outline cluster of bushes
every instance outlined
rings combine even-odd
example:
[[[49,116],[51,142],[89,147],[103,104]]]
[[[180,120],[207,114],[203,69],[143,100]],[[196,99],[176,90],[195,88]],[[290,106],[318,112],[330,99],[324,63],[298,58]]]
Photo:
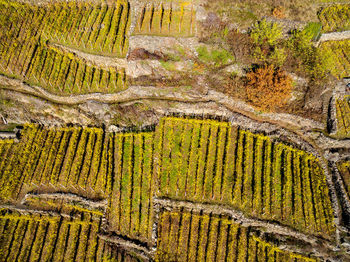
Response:
[[[314,43],[321,37],[321,23],[310,23],[302,30],[293,30],[287,34],[279,24],[264,19],[255,23],[247,33],[243,33],[236,30],[229,31],[226,36],[221,38],[224,44],[234,57],[237,64],[252,66],[247,76],[237,78],[234,74],[223,89],[231,94],[234,93],[230,88],[238,88],[233,82],[239,82],[243,88],[244,94],[243,98],[253,103],[258,109],[267,110],[276,110],[286,105],[290,97],[294,84],[286,72],[292,72],[303,78],[307,79],[309,85],[319,89],[325,81],[330,81],[339,71],[336,65],[337,56],[331,55],[331,50],[323,48],[318,48]]]
[[[263,64],[270,64],[283,69],[291,69],[313,79],[322,79],[327,75],[329,62],[326,55],[313,45],[313,41],[320,37],[320,25],[317,23],[311,23],[306,26],[304,30],[294,30],[289,37],[283,37],[282,29],[278,24],[264,20],[262,20],[254,25],[250,32],[250,36],[254,46],[254,51],[253,55],[256,63]]]

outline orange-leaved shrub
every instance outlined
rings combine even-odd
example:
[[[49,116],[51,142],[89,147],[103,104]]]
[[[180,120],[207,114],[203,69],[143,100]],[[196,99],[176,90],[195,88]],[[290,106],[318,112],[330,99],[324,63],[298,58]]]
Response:
[[[286,9],[282,6],[279,6],[275,7],[272,11],[272,15],[277,18],[280,19],[282,19],[286,17],[285,10]]]
[[[249,101],[255,106],[263,110],[272,111],[279,107],[284,105],[287,101],[290,96],[292,87],[292,81],[291,77],[286,74],[286,72],[280,69],[276,68],[272,65],[266,65],[256,69],[252,71],[247,74],[247,86],[246,90]]]

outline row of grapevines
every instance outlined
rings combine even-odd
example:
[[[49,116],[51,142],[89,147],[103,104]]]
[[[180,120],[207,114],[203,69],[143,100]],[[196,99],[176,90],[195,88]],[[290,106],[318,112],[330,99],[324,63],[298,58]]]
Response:
[[[98,128],[78,128],[73,128],[49,129],[48,133],[52,132],[52,135],[47,137],[40,147],[33,150],[31,166],[37,166],[30,173],[29,177],[33,177],[33,180],[24,180],[24,184],[34,183],[34,186],[41,185],[50,185],[56,187],[65,188],[69,191],[83,194],[85,196],[89,196],[88,192],[92,190],[104,194],[105,186],[101,190],[96,188],[96,182],[98,175],[100,166],[103,159],[100,159],[100,154],[107,150],[106,146],[103,142],[103,130]]]
[[[308,257],[295,253],[294,253],[287,251],[282,250],[272,244],[261,239],[253,235],[253,236],[250,237],[249,242],[249,252],[253,254],[252,259],[252,261],[289,261],[312,262],[316,262],[317,260],[313,258]]]
[[[250,228],[244,227],[233,222],[230,218],[222,217],[210,214],[199,214],[192,211],[162,211],[160,215],[158,227],[158,235],[156,261],[277,261],[293,261],[297,258],[300,261],[310,262],[317,260],[294,253],[284,251],[250,234]]]
[[[350,132],[350,112],[349,97],[346,96],[342,99],[337,99],[335,103],[336,108],[337,128],[337,134],[342,137],[348,137]]]
[[[323,27],[323,32],[342,31],[349,30],[350,28],[350,5],[348,4],[339,4],[335,5],[331,5],[326,7],[320,11],[318,15]]]
[[[194,35],[195,25],[195,11],[193,10],[193,6],[188,3],[181,3],[180,6],[175,6],[172,4],[156,4],[158,5],[151,4],[145,5],[142,10],[139,17],[133,34],[138,35],[147,35],[170,36],[174,36],[189,37]]]
[[[23,179],[24,166],[21,164],[29,158],[34,141],[37,134],[37,128],[33,125],[27,125],[23,131],[24,137],[21,141],[22,146],[20,151],[18,150],[19,148],[18,144],[14,144],[12,140],[4,140],[1,142],[2,148],[1,155],[2,153],[2,160],[0,163],[0,171],[1,191],[0,195],[3,200],[8,200],[14,197],[14,192],[18,191],[21,186]]]
[[[161,159],[156,167],[158,175],[160,196],[175,199],[207,203],[226,204],[243,211],[247,215],[270,220],[276,220],[300,230],[323,235],[327,232],[328,237],[332,237],[334,233],[332,209],[328,194],[328,190],[324,174],[317,159],[303,151],[291,147],[284,144],[271,141],[269,137],[244,130],[240,130],[224,122],[209,120],[202,120],[171,118],[164,118],[156,132],[161,133],[162,140],[158,141],[159,145],[155,145],[160,152],[157,157]]]
[[[93,148],[96,139],[96,144],[100,142],[103,132],[100,128],[87,128],[83,130],[80,128],[74,128],[46,129],[34,126],[26,126],[22,134],[22,138],[19,143],[14,145],[13,153],[8,153],[3,149],[3,155],[7,154],[3,161],[6,166],[1,172],[1,178],[5,183],[1,189],[1,194],[15,198],[23,196],[25,193],[43,185],[48,186],[59,187],[66,190],[79,193],[79,188],[83,191],[92,186],[88,183],[95,178],[89,178],[89,174],[96,177],[98,170],[94,170],[89,166],[94,162],[98,162],[93,165],[99,167],[99,152]],[[92,159],[92,154],[87,152],[93,152],[96,156]],[[91,139],[87,141],[87,133]],[[87,168],[82,167],[87,163]],[[94,183],[91,188],[95,189]]]
[[[14,141],[9,139],[5,139],[7,140],[0,140],[0,175],[1,173],[0,180],[0,185],[2,188],[7,185],[7,182],[10,174],[8,172],[6,175],[5,171],[10,164],[12,159],[15,154],[15,148]],[[9,197],[9,192],[5,191],[1,191],[0,195],[1,199],[5,199]]]
[[[326,53],[325,57],[327,57],[329,63],[329,67],[330,73],[331,73],[338,78],[342,78],[346,77],[350,75],[350,40],[343,40],[339,41],[331,41],[323,42],[320,47],[321,51],[322,52]]]
[[[151,239],[153,219],[153,211],[152,196],[157,190],[160,197],[208,203],[225,204],[243,211],[246,215],[269,220],[273,219],[302,231],[331,238],[334,232],[332,207],[328,195],[328,189],[323,171],[315,157],[304,152],[283,144],[271,141],[269,137],[253,133],[230,126],[227,122],[174,118],[164,118],[160,123],[155,133],[131,133],[119,134],[107,133],[98,128],[77,128],[73,127],[50,129],[35,127],[26,128],[21,141],[13,147],[12,153],[1,165],[5,166],[0,176],[4,184],[0,191],[4,199],[21,197],[27,192],[46,186],[65,192],[72,192],[90,198],[100,197],[109,199],[110,230],[146,242]],[[153,179],[153,171],[157,179]]]
[[[350,162],[346,161],[342,161],[337,163],[338,170],[339,170],[346,190],[349,198],[350,198]]]

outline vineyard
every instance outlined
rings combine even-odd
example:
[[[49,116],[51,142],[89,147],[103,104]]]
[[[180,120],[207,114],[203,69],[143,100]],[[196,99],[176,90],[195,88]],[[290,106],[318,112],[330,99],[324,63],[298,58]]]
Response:
[[[336,108],[337,130],[337,134],[341,137],[348,137],[350,134],[350,112],[349,97],[345,96],[343,99],[337,98],[335,104]]]
[[[99,48],[101,53],[110,55],[125,56],[127,49],[126,33],[128,26],[129,7],[127,3],[119,2],[112,6],[107,5],[94,7],[87,3],[77,2],[65,3],[61,2],[45,7],[34,6],[3,0],[0,4],[1,19],[0,24],[2,29],[0,33],[0,73],[25,80],[31,84],[38,85],[58,94],[66,94],[100,92],[118,92],[127,88],[127,83],[125,71],[120,69],[98,67],[74,55],[52,46],[49,42],[56,42],[81,49],[91,53],[95,48]]]
[[[347,192],[349,199],[350,197],[350,162],[348,161],[342,161],[337,164],[338,169],[340,172],[342,180],[345,186],[345,188]]]
[[[320,47],[322,53],[323,51],[327,56],[329,61],[332,61],[332,65],[331,63],[329,68],[330,72],[331,73],[339,79],[350,76],[350,40],[342,40],[340,41],[329,41],[322,43]]]
[[[142,241],[147,242],[151,242],[153,221],[153,205],[152,201],[153,197],[154,185],[152,168],[153,164],[153,134],[149,133],[142,133],[140,134],[124,134],[126,135],[115,134],[114,141],[115,145],[114,149],[114,178],[114,182],[111,189],[108,218],[110,222],[108,229],[133,238],[137,238]]]
[[[93,199],[108,198],[108,215],[110,222],[109,231],[117,232],[130,238],[136,238],[145,242],[149,241],[151,234],[151,227],[153,223],[152,184],[152,164],[153,158],[152,133],[107,134],[100,128],[73,128],[45,129],[34,126],[27,126],[23,132],[23,137],[20,143],[16,146],[9,142],[2,142],[0,150],[5,153],[3,158],[4,166],[0,171],[2,174],[0,195],[3,201],[8,201],[20,199],[28,192],[37,192],[41,187],[48,188],[57,192],[69,192]],[[31,202],[41,201],[32,197]]]
[[[92,5],[82,2],[70,2],[63,4],[60,2],[50,6],[47,11],[49,16],[43,30],[43,37],[52,41],[75,47],[87,52],[121,57],[125,57],[128,47],[128,40],[127,35],[130,24],[130,4],[125,0],[121,0],[108,4]]]
[[[124,69],[118,71],[114,68],[102,68],[89,64],[82,60],[71,54],[62,52],[61,50],[50,47],[44,44],[38,44],[32,56],[32,59],[29,64],[25,69],[17,64],[11,66],[11,61],[7,61],[2,68],[8,68],[3,71],[18,76],[24,75],[24,80],[34,85],[38,85],[58,94],[78,94],[96,92],[112,93],[121,91],[127,88],[127,82]],[[12,55],[8,52],[10,56]]]
[[[145,35],[168,36],[176,36],[189,37],[194,35],[195,25],[195,12],[191,3],[183,2],[178,5],[171,3],[167,3],[147,4],[143,7],[142,11],[139,16],[133,34],[138,35]]]
[[[231,219],[210,214],[200,214],[188,211],[165,211],[161,213],[158,228],[158,235],[157,252],[155,261],[255,261],[285,261],[316,262],[316,259],[310,258],[297,254],[284,251],[273,245],[251,234],[249,228],[240,226],[239,224],[234,223]]]
[[[0,0],[0,261],[34,261],[175,262],[179,261],[296,262],[350,261],[350,159],[347,155],[350,151],[350,100],[347,87],[341,86],[350,75],[350,3],[343,0],[337,3],[322,0],[309,6],[302,1],[280,5],[273,1],[131,0],[43,0]],[[286,82],[292,98],[272,112],[254,110],[248,92],[266,80],[274,83],[266,88],[278,88]],[[272,74],[259,81],[248,81],[249,75],[256,75],[267,63]],[[337,84],[332,94],[324,84]]]
[[[317,159],[312,155],[281,143],[274,142],[268,137],[260,134],[256,134],[231,126],[227,123],[209,120],[188,120],[173,118],[164,118],[160,124],[157,135],[161,136],[161,142],[155,152],[160,152],[156,158],[160,159],[158,170],[161,197],[200,202],[226,204],[242,211],[247,215],[269,220],[275,220],[303,231],[329,237],[334,234],[332,207],[328,195],[328,190],[324,174]]]
[[[350,5],[348,4],[340,4],[336,5],[332,5],[325,8],[321,10],[318,16],[322,24],[323,30],[325,32],[341,31],[350,30]]]
[[[41,210],[40,215],[31,222],[37,234],[52,235],[47,233],[62,224],[63,232],[59,230],[57,239],[67,239],[65,243],[70,243],[76,239],[93,239],[85,243],[80,241],[58,249],[66,253],[65,257],[76,258],[80,256],[79,245],[84,245],[85,250],[96,250],[90,255],[100,258],[105,249],[111,251],[108,247],[98,248],[100,242],[87,227],[96,227],[96,232],[104,231],[138,243],[147,248],[151,248],[157,243],[156,258],[160,261],[166,261],[177,252],[185,252],[194,261],[203,261],[203,256],[210,261],[221,252],[225,256],[245,256],[231,249],[236,247],[234,235],[244,231],[245,242],[237,241],[238,248],[251,247],[257,255],[264,252],[266,257],[273,256],[279,261],[295,255],[280,251],[271,245],[249,237],[249,229],[240,229],[224,217],[194,215],[189,213],[158,213],[159,207],[155,209],[154,198],[190,201],[196,203],[219,204],[242,212],[248,217],[253,217],[269,221],[275,221],[302,232],[333,241],[334,235],[333,212],[324,173],[316,157],[306,152],[273,140],[267,136],[244,130],[227,122],[169,117],[163,117],[154,132],[136,132],[122,133],[106,132],[103,128],[83,127],[58,127],[46,128],[32,124],[24,126],[19,143],[12,140],[0,140],[0,198],[2,203],[26,205],[27,210]],[[15,242],[26,237],[15,233],[22,220],[16,215],[10,215],[15,228],[9,228]],[[30,248],[51,243],[40,237],[37,244],[33,239],[28,240]],[[200,235],[191,234],[191,244],[187,244],[190,237],[184,235],[190,227]],[[187,239],[176,243],[176,250],[169,243],[174,237]],[[9,251],[8,257],[16,256],[20,251],[5,248],[3,252]],[[218,241],[227,242],[231,239],[224,249],[216,249]],[[154,235],[154,226],[158,223],[158,239]],[[32,251],[37,255],[44,256],[46,252]],[[6,226],[9,216],[3,211]],[[49,256],[59,251],[47,251]],[[67,233],[63,230],[73,230],[74,234]],[[297,257],[303,261],[315,261]],[[26,213],[25,221],[30,221]],[[209,238],[200,237],[202,233]],[[0,234],[3,239],[8,235]],[[5,244],[9,240],[0,240]],[[21,250],[26,245],[20,244]],[[86,230],[92,233],[85,235]]]
[[[123,261],[120,259],[131,259],[128,261],[140,261],[121,250],[117,249],[99,238],[98,233],[101,222],[101,219],[85,213],[75,217],[66,217],[56,214],[31,213],[27,211],[20,212],[15,210],[3,209],[0,212],[0,229],[2,233],[0,237],[0,253],[1,261],[100,261]]]
[[[102,3],[97,5],[87,2],[78,2],[74,1],[64,2],[59,1],[49,5],[41,6],[31,5],[9,0],[1,0],[0,10],[3,15],[1,21],[1,26],[12,30],[6,34],[12,40],[34,42],[38,39],[47,40],[76,48],[86,52],[119,57],[125,57],[128,46],[128,40],[127,36],[130,23],[130,7],[127,1],[120,0],[111,4]],[[18,33],[21,37],[15,37]]]

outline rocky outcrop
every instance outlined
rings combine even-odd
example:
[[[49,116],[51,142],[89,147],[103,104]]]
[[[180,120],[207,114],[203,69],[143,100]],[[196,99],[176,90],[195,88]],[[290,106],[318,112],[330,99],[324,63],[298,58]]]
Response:
[[[0,139],[16,139],[17,137],[15,132],[6,132],[0,131]]]
[[[350,31],[344,31],[340,32],[336,32],[326,33],[322,34],[319,40],[316,45],[318,46],[321,43],[327,41],[336,41],[350,39]]]

